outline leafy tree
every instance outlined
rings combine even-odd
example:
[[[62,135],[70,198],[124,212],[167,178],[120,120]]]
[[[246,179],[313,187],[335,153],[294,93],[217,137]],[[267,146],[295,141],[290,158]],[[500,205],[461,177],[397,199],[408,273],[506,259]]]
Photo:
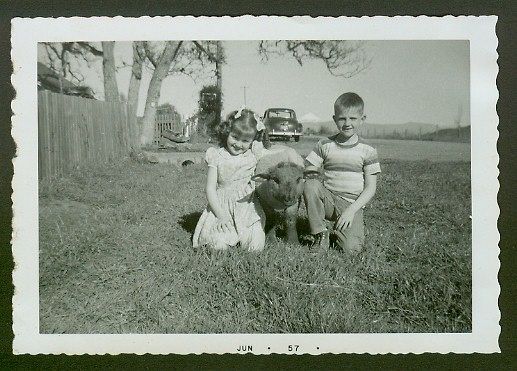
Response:
[[[170,113],[172,114],[177,112],[176,108],[171,103],[167,102],[166,103],[160,104],[157,108],[157,112]]]
[[[207,85],[200,90],[199,97],[198,129],[202,133],[209,136],[214,136],[221,121],[222,99],[222,93],[217,85]]]

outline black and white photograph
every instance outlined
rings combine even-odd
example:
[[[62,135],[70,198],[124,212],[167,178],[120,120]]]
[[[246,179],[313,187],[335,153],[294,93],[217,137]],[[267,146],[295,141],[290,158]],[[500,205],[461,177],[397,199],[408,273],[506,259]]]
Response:
[[[495,17],[439,18],[312,19],[303,17],[159,18],[18,19],[13,21],[13,84],[18,94],[13,104],[13,135],[19,149],[13,182],[15,282],[14,309],[15,353],[180,353],[319,354],[323,353],[498,352],[497,151]]]

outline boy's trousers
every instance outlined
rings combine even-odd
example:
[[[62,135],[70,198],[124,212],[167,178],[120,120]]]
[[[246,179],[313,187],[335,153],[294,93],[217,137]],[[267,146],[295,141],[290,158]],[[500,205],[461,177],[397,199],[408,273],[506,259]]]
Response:
[[[309,179],[305,181],[304,192],[304,198],[307,210],[311,233],[316,234],[321,232],[327,230],[327,225],[324,219],[336,222],[341,214],[351,203],[334,194],[329,190],[325,188],[321,181],[316,179]],[[365,237],[364,233],[363,210],[361,209],[355,213],[352,224],[347,228],[340,230],[332,230],[336,237],[336,244],[342,249],[351,253],[356,253],[362,250]]]

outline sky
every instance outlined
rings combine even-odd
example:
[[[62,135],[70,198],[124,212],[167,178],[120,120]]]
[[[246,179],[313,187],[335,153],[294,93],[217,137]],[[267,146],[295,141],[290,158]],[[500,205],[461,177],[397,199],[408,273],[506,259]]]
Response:
[[[227,62],[223,68],[223,113],[236,109],[244,104],[244,85],[246,89],[246,106],[261,114],[269,107],[293,108],[299,118],[310,116],[326,122],[332,119],[334,101],[342,93],[349,91],[357,92],[364,100],[367,122],[379,124],[393,124],[409,122],[429,123],[443,127],[454,126],[457,115],[461,112],[461,125],[470,125],[469,106],[470,102],[469,75],[469,45],[467,41],[457,40],[405,40],[401,41],[366,41],[364,48],[371,62],[367,69],[350,78],[336,77],[329,73],[322,61],[310,61],[300,66],[291,56],[272,57],[267,63],[262,62],[257,52],[258,41],[223,41]],[[216,82],[208,72],[204,78],[195,79],[185,76],[175,75],[167,77],[162,84],[160,103],[168,102],[174,105],[180,114],[187,117],[196,111],[198,104],[198,93],[202,86]],[[82,71],[86,78],[85,82],[102,97],[102,69],[100,61],[92,70],[82,66]],[[122,66],[124,62],[131,63],[132,55],[131,42],[117,42],[115,48],[116,65]],[[120,91],[127,95],[130,73],[130,67],[119,68],[117,76]],[[142,116],[146,93],[151,75],[145,72],[141,85],[138,114]],[[45,57],[41,49],[38,58],[41,62]]]

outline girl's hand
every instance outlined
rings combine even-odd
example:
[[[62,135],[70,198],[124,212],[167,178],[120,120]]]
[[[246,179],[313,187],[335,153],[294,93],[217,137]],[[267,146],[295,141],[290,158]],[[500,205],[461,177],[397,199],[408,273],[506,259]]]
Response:
[[[232,221],[230,217],[225,217],[227,218],[218,218],[217,223],[215,227],[216,231],[220,233],[230,233],[232,229],[233,225]]]
[[[335,229],[340,230],[350,227],[353,221],[355,215],[355,211],[349,207],[341,214],[337,221],[335,225]]]

